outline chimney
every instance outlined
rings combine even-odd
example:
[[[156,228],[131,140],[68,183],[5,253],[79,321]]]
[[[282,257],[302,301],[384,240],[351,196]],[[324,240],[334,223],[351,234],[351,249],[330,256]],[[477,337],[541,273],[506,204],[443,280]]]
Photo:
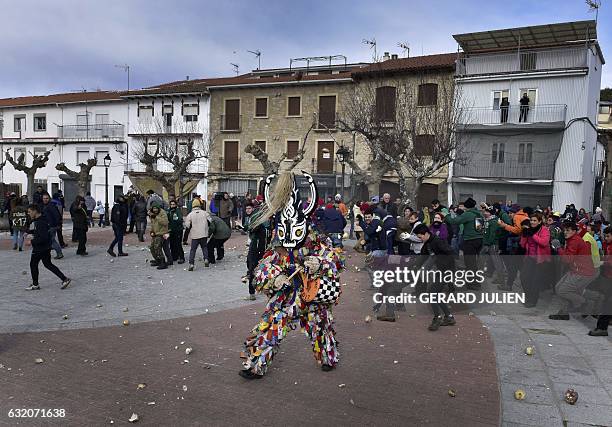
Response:
[[[383,59],[382,57],[383,61],[386,61],[390,59],[390,57],[389,52],[384,52]]]
[[[392,54],[391,57],[391,59],[396,60],[394,59],[398,59],[398,54]]]
[[[190,78],[188,74],[186,77],[187,82],[188,81],[189,81]]]

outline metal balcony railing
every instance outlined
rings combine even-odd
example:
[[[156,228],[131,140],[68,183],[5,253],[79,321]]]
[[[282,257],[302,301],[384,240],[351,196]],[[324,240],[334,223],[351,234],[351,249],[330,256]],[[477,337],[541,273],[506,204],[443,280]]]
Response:
[[[83,139],[120,138],[124,138],[124,124],[113,123],[111,124],[98,124],[76,125],[58,125],[58,137],[65,139]]]
[[[603,160],[597,160],[595,166],[595,177],[599,179],[604,179],[606,174],[606,162]]]
[[[494,163],[490,160],[467,160],[465,164],[454,164],[454,175],[457,177],[486,178],[525,179],[554,179],[555,159],[535,160],[529,163],[520,163],[516,160],[506,159],[503,163]]]
[[[489,107],[469,108],[465,109],[462,119],[463,123],[467,125],[482,124],[501,124],[508,123],[512,124],[529,123],[544,123],[565,122],[566,116],[567,106],[563,104],[543,104],[532,106],[526,108],[519,105],[511,105],[505,108],[501,107],[497,108]]]
[[[456,66],[455,75],[460,76],[513,73],[580,68],[587,68],[587,56],[588,48],[584,47],[564,49],[516,51],[510,53],[498,54],[483,54],[459,58],[456,62]]]
[[[220,130],[223,132],[240,132],[242,123],[242,115],[236,114],[226,115],[228,114],[221,114],[220,117]]]

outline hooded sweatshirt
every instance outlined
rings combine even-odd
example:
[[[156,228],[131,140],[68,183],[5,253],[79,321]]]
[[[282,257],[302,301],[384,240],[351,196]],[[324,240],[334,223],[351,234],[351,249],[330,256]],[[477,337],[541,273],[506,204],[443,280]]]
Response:
[[[466,211],[452,219],[450,215],[445,218],[445,222],[449,224],[463,224],[463,240],[474,240],[483,238],[483,230],[484,220],[479,210],[475,207],[464,210]]]

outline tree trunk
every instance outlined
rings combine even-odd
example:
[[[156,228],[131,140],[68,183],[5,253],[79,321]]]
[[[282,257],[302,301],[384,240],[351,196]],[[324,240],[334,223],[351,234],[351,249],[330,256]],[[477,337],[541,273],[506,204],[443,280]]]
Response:
[[[87,184],[88,182],[79,181],[77,182],[79,191],[78,195],[82,196],[86,196],[85,195],[87,191]]]
[[[34,188],[35,184],[34,185],[36,170],[34,170],[30,172],[26,172],[27,178],[27,192],[28,198],[32,203],[33,199],[33,195],[35,190]]]
[[[422,207],[427,205],[428,201],[425,201],[425,205],[422,204],[423,201],[420,200],[419,195],[419,190],[423,180],[422,178],[413,178],[413,200],[415,200],[416,206]]]

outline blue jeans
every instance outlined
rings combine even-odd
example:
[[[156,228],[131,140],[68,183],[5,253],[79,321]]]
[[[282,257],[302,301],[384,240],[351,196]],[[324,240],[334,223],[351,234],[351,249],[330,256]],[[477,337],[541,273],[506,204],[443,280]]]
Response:
[[[123,253],[123,249],[122,247],[124,234],[125,232],[125,227],[120,226],[115,224],[112,225],[112,226],[114,234],[114,239],[111,244],[109,248],[109,250],[113,251],[116,244],[118,247],[118,251],[119,253]]]
[[[60,227],[49,227],[49,231],[50,235],[51,243],[53,250],[55,250],[57,256],[62,255],[62,249],[57,239],[58,229]]]
[[[20,249],[24,248],[23,247],[24,239],[25,232],[24,231],[13,228],[12,235],[13,246],[17,247]]]

